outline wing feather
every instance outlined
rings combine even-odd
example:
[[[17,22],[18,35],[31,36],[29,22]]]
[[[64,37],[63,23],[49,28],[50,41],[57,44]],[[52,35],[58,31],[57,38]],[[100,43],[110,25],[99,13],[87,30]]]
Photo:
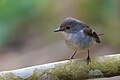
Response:
[[[95,38],[95,41],[98,43],[100,43],[100,41],[99,37],[96,32],[93,31],[95,30],[93,30],[88,27],[87,27],[83,30],[85,34]]]

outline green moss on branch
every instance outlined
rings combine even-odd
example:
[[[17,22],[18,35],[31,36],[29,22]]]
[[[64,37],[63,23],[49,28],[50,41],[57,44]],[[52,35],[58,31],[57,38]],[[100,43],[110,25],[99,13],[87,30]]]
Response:
[[[90,60],[92,60],[90,64],[88,66],[85,59],[75,59],[71,61],[68,60],[64,61],[57,62],[45,64],[31,67],[15,70],[10,71],[6,71],[0,72],[0,80],[78,80],[85,79],[98,78],[111,77],[120,75],[120,54],[115,54],[117,55],[110,55],[99,57],[97,57]]]

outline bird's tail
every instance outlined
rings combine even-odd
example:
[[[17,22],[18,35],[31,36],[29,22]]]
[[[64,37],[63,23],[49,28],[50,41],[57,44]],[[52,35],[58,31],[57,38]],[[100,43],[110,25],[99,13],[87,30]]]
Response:
[[[102,33],[100,34],[97,35],[100,36],[105,35]]]

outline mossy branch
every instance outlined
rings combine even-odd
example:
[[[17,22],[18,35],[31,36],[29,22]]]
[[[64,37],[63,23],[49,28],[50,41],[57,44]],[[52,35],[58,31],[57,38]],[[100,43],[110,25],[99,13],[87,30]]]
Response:
[[[68,60],[64,61],[57,62],[45,64],[31,67],[15,70],[10,71],[6,71],[0,72],[0,80],[79,80],[83,79],[100,78],[111,77],[120,75],[120,54],[115,54],[117,55],[110,55],[99,57],[98,57],[91,59],[91,62],[88,66],[85,59],[75,59],[71,61]]]

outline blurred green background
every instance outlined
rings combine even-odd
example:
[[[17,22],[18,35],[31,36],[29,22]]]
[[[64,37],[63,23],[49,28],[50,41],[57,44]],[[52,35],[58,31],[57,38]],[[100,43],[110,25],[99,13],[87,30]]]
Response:
[[[99,33],[103,33],[105,35],[101,36],[101,38],[102,43],[101,44],[97,44],[93,47],[91,52],[91,56],[98,56],[107,54],[111,54],[119,51],[120,45],[120,1],[118,0],[0,0],[0,54],[0,70],[6,70],[15,69],[23,67],[46,63],[55,61],[64,60],[68,58],[72,53],[73,51],[68,49],[64,43],[62,36],[59,34],[53,33],[53,30],[58,27],[63,20],[68,17],[73,17],[81,20],[85,22],[89,25],[99,34]],[[81,55],[76,58],[82,57],[86,57],[86,51],[85,54],[79,54],[77,55]]]
[[[95,28],[99,30],[106,35],[104,37],[104,41],[105,40],[107,44],[109,44],[113,46],[120,46],[119,28],[119,0],[95,0],[74,0],[76,1],[71,0],[67,1],[69,0],[64,1],[64,0],[59,1],[57,0],[21,0],[0,0],[0,43],[1,47],[10,44],[13,39],[19,38],[20,34],[21,36],[25,36],[31,28],[32,29],[36,31],[35,29],[37,29],[38,34],[41,39],[45,40],[46,42],[44,43],[50,43],[54,41],[54,36],[52,36],[51,29],[55,29],[53,28],[56,27],[60,25],[61,20],[67,17],[74,17],[84,21],[90,25],[94,26]],[[48,36],[53,37],[50,39],[48,38],[49,40],[46,41]]]

